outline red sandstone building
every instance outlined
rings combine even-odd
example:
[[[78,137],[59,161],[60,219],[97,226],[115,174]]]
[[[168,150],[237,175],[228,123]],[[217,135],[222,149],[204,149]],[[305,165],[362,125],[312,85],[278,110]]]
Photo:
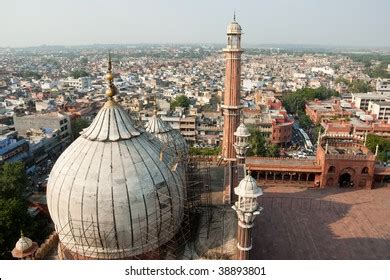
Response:
[[[376,115],[367,110],[365,112],[363,109],[356,107],[354,103],[350,103],[344,100],[340,100],[339,98],[334,98],[332,99],[323,101],[317,100],[306,103],[306,113],[315,124],[320,124],[328,133],[339,134],[348,134],[350,133],[355,135],[362,136],[366,133],[374,134],[390,140],[390,120],[382,119],[377,119]]]
[[[246,158],[246,166],[248,170],[252,171],[252,175],[263,185],[272,185],[274,184],[292,186],[319,187],[351,187],[372,188],[377,187],[390,182],[390,167],[378,164],[376,161],[376,155],[371,153],[365,145],[363,137],[346,134],[325,134],[321,136],[317,150],[317,155],[315,160],[303,160],[280,158],[272,158],[250,157]]]
[[[222,109],[223,109],[224,123],[223,131],[222,154],[224,160],[229,164],[225,171],[226,183],[224,193],[224,200],[226,203],[230,203],[232,198],[232,193],[233,187],[237,185],[238,182],[236,168],[237,164],[236,159],[236,153],[234,147],[235,138],[234,133],[239,125],[240,117],[240,111],[242,107],[240,103],[241,75],[241,55],[243,51],[241,48],[241,38],[242,30],[240,25],[236,22],[235,15],[233,21],[228,25],[227,32],[227,46],[223,50],[225,57],[225,64],[226,68],[225,73],[225,87]]]

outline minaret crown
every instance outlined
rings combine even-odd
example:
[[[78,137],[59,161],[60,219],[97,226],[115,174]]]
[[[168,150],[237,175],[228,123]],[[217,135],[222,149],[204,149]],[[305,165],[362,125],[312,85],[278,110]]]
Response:
[[[236,17],[234,12],[234,17],[232,22],[228,25],[227,32],[228,41],[227,45],[227,49],[239,49],[241,48],[240,45],[242,30],[241,26],[240,26],[236,20]]]

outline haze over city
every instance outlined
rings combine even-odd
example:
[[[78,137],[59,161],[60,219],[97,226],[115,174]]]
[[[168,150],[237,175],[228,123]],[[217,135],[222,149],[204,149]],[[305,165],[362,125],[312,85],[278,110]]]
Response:
[[[390,47],[390,39],[388,32],[390,24],[388,13],[390,9],[390,2],[385,0],[350,0],[340,1],[334,0],[322,1],[296,0],[257,1],[253,0],[245,1],[208,1],[204,0],[194,1],[171,0],[167,1],[137,1],[115,0],[111,1],[41,0],[37,1],[18,0],[14,1],[2,1],[1,34],[0,47],[23,47],[45,45],[125,44],[148,43],[224,43],[225,37],[221,31],[232,18],[234,10],[245,31],[245,45],[272,44],[285,44],[363,47]]]

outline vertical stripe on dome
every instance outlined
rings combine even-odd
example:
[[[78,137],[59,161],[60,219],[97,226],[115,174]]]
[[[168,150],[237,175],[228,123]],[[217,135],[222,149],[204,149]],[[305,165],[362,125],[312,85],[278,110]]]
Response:
[[[118,126],[118,122],[116,114],[117,114],[116,111],[117,111],[114,107],[112,110],[108,110],[110,111],[109,130],[109,134],[108,139],[111,141],[116,141],[120,139],[119,131]]]
[[[97,139],[98,136],[102,127],[102,123],[105,117],[106,111],[103,107],[99,112],[97,116],[94,120],[90,127],[87,130],[84,135],[88,138],[88,139],[93,140]]]
[[[123,177],[125,179],[126,195],[127,207],[129,215],[128,216],[128,222],[130,226],[131,238],[131,247],[134,247],[134,235],[133,220],[133,216],[131,208],[131,202],[129,194],[129,183],[134,183],[134,180],[131,180],[131,182],[129,182],[128,178],[135,178],[131,176],[130,177],[126,175],[126,171],[130,165],[129,162],[131,160],[125,142],[122,141],[118,143],[120,152],[121,154],[120,161],[121,159],[121,166]]]
[[[83,223],[86,223],[86,227],[91,226],[91,231],[89,234],[92,236],[96,236],[98,227],[97,223],[99,218],[97,216],[98,212],[96,208],[98,207],[97,200],[97,191],[99,179],[101,159],[102,159],[102,153],[105,143],[96,141],[91,143],[96,146],[96,150],[92,157],[91,164],[89,167],[89,172],[88,172],[83,190],[83,207],[82,211],[83,215]],[[96,247],[101,246],[102,241],[99,235],[99,239],[94,241]],[[91,144],[87,139],[86,145]],[[100,245],[97,244],[100,243]]]
[[[58,215],[57,209],[58,208],[53,205],[53,200],[55,196],[54,194],[58,191],[59,193],[60,189],[57,186],[57,181],[59,180],[63,166],[67,164],[67,162],[71,160],[71,154],[77,149],[79,145],[77,142],[73,142],[61,155],[54,165],[52,170],[50,174],[50,180],[48,181],[47,194],[51,194],[49,195],[51,196],[47,197],[48,209],[50,213],[51,217],[55,217]]]
[[[77,226],[81,233],[77,233],[80,239],[82,238],[80,227],[83,228],[83,220],[81,215],[82,195],[82,187],[80,187],[84,185],[84,179],[87,173],[91,161],[90,157],[94,154],[89,151],[92,151],[95,145],[83,145],[83,149],[77,156],[72,166],[76,165],[75,167],[78,169],[73,172],[74,176],[72,182],[69,177],[68,183],[71,181],[67,186],[69,190],[68,200],[67,207],[68,217],[68,221],[76,221],[77,224],[80,223],[82,224]],[[86,142],[83,138],[83,142]],[[77,166],[78,161],[78,168]]]
[[[89,153],[89,159],[88,157],[89,162],[88,166],[86,169],[85,176],[83,176],[83,183],[81,193],[81,201],[80,208],[81,224],[84,237],[85,240],[89,248],[90,247],[96,247],[96,243],[94,242],[90,243],[90,237],[93,236],[93,226],[94,228],[93,220],[94,220],[92,216],[91,217],[87,216],[84,215],[84,201],[88,204],[90,203],[90,197],[85,195],[85,191],[86,185],[88,181],[88,176],[95,162],[94,159],[95,155],[96,157],[97,146],[98,148],[98,143],[92,142],[94,143],[87,143],[90,145],[94,147],[93,152],[94,153]]]
[[[108,109],[104,109],[105,113],[104,118],[103,118],[101,123],[101,127],[96,140],[101,141],[109,140],[110,122],[111,116],[110,112],[113,110]]]
[[[68,180],[71,179],[73,174],[71,172],[75,170],[75,165],[79,164],[76,159],[84,148],[87,148],[78,141],[77,146],[73,153],[69,154],[69,159],[60,171],[60,174],[64,174],[64,176],[60,176],[62,181],[56,183],[56,189],[58,189],[57,204],[57,221],[61,229],[69,223],[69,220],[63,221],[63,217],[68,217],[68,207],[69,207],[67,198],[69,190]],[[64,216],[60,214],[65,211]],[[73,169],[72,168],[73,165]]]

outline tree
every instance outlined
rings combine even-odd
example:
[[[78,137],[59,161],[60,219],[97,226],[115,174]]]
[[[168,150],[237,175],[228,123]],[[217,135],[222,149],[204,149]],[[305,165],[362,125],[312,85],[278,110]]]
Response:
[[[376,150],[376,146],[378,145],[378,154],[377,159],[381,161],[389,161],[390,159],[390,140],[386,140],[385,138],[372,134],[368,134],[367,139],[366,145],[370,150],[374,154]]]
[[[278,145],[273,144],[269,144],[268,146],[267,144],[266,156],[269,157],[279,157],[280,155],[280,150],[278,146]]]
[[[11,257],[10,252],[14,246],[16,242],[20,236],[20,230],[24,228],[28,223],[27,206],[23,200],[19,198],[0,198],[0,258],[3,259],[10,259]]]
[[[189,154],[192,155],[209,156],[216,156],[221,154],[221,147],[211,148],[205,147],[207,148],[200,148],[190,147]]]
[[[304,129],[305,130],[309,130],[313,125],[313,123],[309,117],[305,114],[302,113],[298,115],[298,120],[300,127]]]
[[[342,77],[338,77],[335,81],[335,83],[343,83],[348,86],[348,91],[352,93],[364,93],[369,92],[373,90],[372,86],[370,85],[366,82],[358,79],[351,82],[346,79]]]
[[[24,169],[24,165],[20,162],[14,163],[6,163],[0,167],[0,249],[0,259],[11,259],[12,257],[10,253],[16,242],[20,236],[20,230],[22,230],[32,239],[37,242],[43,242],[51,230],[47,220],[38,216],[33,218],[27,213],[28,206],[23,194],[25,187],[28,183],[27,176]]]
[[[366,93],[372,91],[373,89],[369,84],[362,80],[353,80],[352,82],[347,84],[349,92],[354,93]]]
[[[301,89],[294,92],[287,93],[282,99],[282,102],[288,112],[292,114],[297,114],[304,113],[305,109],[305,102],[312,100],[317,99],[321,100],[328,99],[333,96],[340,96],[336,91],[323,87],[321,87],[316,89],[308,88]]]
[[[71,126],[72,127],[73,139],[77,139],[80,135],[80,132],[85,128],[89,126],[89,122],[86,119],[82,118],[78,118],[74,120]]]
[[[253,128],[249,128],[249,131],[251,135],[249,139],[249,144],[250,146],[247,153],[248,156],[265,156],[267,151],[266,148],[266,141],[265,137],[262,132],[252,127]]]
[[[17,162],[15,163],[6,163],[0,167],[0,197],[3,198],[21,197],[28,183],[27,177],[25,171],[24,164],[21,162]]]
[[[6,163],[0,167],[0,248],[3,248],[0,253],[0,258],[11,258],[9,253],[15,244],[15,243],[20,236],[20,231],[27,223],[28,216],[27,215],[27,203],[22,199],[22,195],[28,182],[27,179],[24,168],[24,164],[20,162],[14,163]]]
[[[70,76],[71,76],[76,79],[82,77],[84,77],[89,76],[89,72],[88,74],[84,69],[76,69],[70,72]]]
[[[81,64],[86,65],[88,62],[88,58],[86,57],[82,57],[80,60]]]
[[[190,104],[190,101],[188,97],[184,95],[178,95],[170,104],[171,110],[173,110],[177,107],[181,107],[188,108]]]

